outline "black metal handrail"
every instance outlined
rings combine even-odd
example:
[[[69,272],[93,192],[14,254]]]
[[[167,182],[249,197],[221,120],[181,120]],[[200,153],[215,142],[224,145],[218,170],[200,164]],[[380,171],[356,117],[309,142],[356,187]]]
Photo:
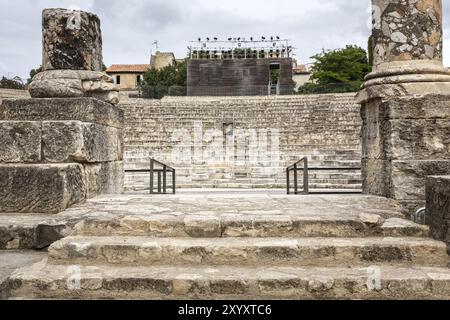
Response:
[[[150,194],[167,194],[167,172],[172,172],[172,193],[175,194],[176,192],[176,187],[175,183],[176,179],[176,170],[173,168],[151,157],[150,162]],[[155,171],[157,174],[157,192],[154,192],[154,175]],[[162,169],[156,169],[154,165],[162,166]]]
[[[298,187],[298,171],[300,167],[303,172],[303,189],[302,194],[309,194],[309,187],[308,166],[308,158],[304,157],[286,169],[287,181],[287,195],[291,194],[290,189],[290,172],[293,171],[294,173],[294,194],[299,194]],[[298,166],[302,163],[303,163],[303,167]]]
[[[172,193],[175,194],[176,192],[176,170],[173,168],[153,158],[150,158],[150,169],[137,169],[125,170],[125,172],[130,173],[145,173],[150,172],[150,181],[149,186],[150,190],[150,194],[167,194],[167,173],[172,173]],[[155,192],[154,183],[155,173],[157,173],[157,192]],[[154,167],[159,166],[163,168],[156,168]]]
[[[290,172],[293,171],[294,175],[294,194],[311,194],[309,184],[309,171],[340,171],[357,170],[361,170],[361,167],[341,167],[337,168],[329,167],[308,167],[308,158],[304,157],[292,165],[286,168],[287,195],[291,194]],[[299,192],[298,179],[298,171],[303,170],[303,188],[301,192]],[[349,193],[353,194],[362,192],[351,191],[353,192],[344,192],[314,192],[320,194],[342,194]],[[300,165],[303,163],[303,166]]]

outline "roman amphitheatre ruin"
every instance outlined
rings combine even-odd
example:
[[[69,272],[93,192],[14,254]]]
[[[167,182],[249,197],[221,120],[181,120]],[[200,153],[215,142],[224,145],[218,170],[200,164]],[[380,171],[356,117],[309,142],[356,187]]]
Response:
[[[0,90],[0,298],[15,299],[450,299],[450,276],[448,248],[450,241],[450,70],[443,68],[442,0],[372,0],[374,11],[373,31],[374,67],[358,94],[296,95],[240,95],[227,97],[194,93],[187,97],[168,97],[158,100],[122,97],[112,79],[102,72],[102,38],[99,18],[93,13],[50,8],[43,11],[43,71],[34,77],[28,92]],[[192,56],[192,82],[201,87],[203,60]],[[257,64],[268,65],[265,56]],[[240,62],[229,62],[234,69]]]

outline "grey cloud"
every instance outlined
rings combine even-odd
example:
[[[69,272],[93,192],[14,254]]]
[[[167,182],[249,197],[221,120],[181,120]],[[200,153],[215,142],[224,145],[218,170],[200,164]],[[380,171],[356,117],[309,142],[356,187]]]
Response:
[[[188,42],[199,37],[216,36],[223,38],[230,36],[255,37],[275,35],[290,38],[296,48],[297,58],[302,62],[307,62],[310,56],[318,52],[323,48],[337,48],[349,44],[356,44],[366,48],[370,31],[366,24],[370,17],[368,11],[370,0],[234,0],[221,1],[217,0],[126,0],[0,0],[0,75],[9,73],[26,77],[30,69],[39,65],[41,58],[41,10],[47,7],[67,7],[75,5],[99,15],[102,21],[105,63],[148,63],[153,40],[158,40],[162,51],[174,51],[178,57],[186,56]],[[445,23],[446,39],[445,44],[445,63],[450,66],[450,17],[446,17]],[[450,1],[444,1],[444,12],[450,12]]]

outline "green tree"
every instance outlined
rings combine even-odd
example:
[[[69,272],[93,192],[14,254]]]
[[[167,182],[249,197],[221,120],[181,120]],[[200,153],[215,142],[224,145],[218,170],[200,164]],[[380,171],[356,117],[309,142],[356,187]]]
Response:
[[[39,73],[42,72],[42,65],[35,69],[32,69],[29,74],[30,76],[30,78],[28,78],[27,83],[28,84],[30,84],[31,83],[34,76]]]
[[[25,87],[23,83],[22,84],[22,79],[18,77],[15,77],[11,79],[7,78],[3,76],[0,81],[0,88],[9,89],[14,89],[23,90]]]
[[[309,83],[299,88],[298,92],[302,94],[307,93],[321,93],[344,92],[350,92],[357,91],[360,87],[364,80],[365,75],[370,72],[371,68],[369,64],[367,52],[358,46],[348,45],[345,48],[333,50],[324,50],[319,54],[310,57],[315,60],[311,68],[311,79],[314,83]]]
[[[185,95],[187,79],[187,60],[167,66],[159,70],[152,68],[147,71],[144,75],[144,80],[140,87],[142,94],[145,98],[155,98],[159,99],[166,95]]]

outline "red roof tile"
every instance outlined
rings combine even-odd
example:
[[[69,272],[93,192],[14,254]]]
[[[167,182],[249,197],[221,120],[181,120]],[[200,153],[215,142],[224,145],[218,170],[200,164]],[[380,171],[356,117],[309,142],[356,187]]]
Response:
[[[141,73],[145,72],[150,68],[150,64],[133,64],[129,65],[111,65],[106,71],[107,73],[122,72],[130,72]]]

